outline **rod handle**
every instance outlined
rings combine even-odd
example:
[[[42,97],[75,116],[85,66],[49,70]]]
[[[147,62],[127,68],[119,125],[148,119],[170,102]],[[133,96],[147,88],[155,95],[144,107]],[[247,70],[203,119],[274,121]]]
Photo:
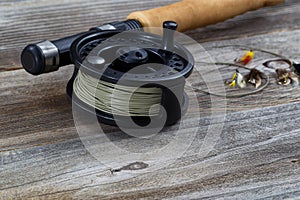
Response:
[[[161,7],[143,11],[139,11],[131,13],[126,19],[133,19],[137,20],[145,27],[161,27],[161,24],[165,21],[176,21],[178,24],[178,31],[182,32],[213,24],[224,21],[233,17],[244,13],[249,11],[256,10],[268,6],[273,6],[284,2],[284,0],[182,0],[182,1],[169,5]]]

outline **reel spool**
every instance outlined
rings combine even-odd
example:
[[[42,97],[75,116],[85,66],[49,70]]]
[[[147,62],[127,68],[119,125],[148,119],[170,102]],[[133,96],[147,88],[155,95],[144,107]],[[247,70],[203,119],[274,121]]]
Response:
[[[81,110],[97,115],[98,120],[103,123],[111,125],[128,127],[128,120],[132,120],[136,124],[140,126],[146,126],[153,120],[160,121],[165,119],[164,126],[174,125],[181,117],[189,105],[187,96],[184,92],[185,80],[191,73],[194,65],[193,56],[184,47],[177,43],[174,43],[174,34],[177,27],[177,23],[168,21],[163,24],[164,30],[163,37],[155,34],[145,32],[138,30],[126,32],[110,31],[105,34],[101,33],[97,33],[87,34],[80,37],[72,43],[70,51],[72,60],[75,65],[74,73],[67,86],[67,94],[72,100],[74,105]]]

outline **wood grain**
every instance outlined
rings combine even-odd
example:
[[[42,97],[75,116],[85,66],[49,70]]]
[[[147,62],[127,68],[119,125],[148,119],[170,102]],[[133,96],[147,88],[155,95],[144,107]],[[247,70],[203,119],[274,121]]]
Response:
[[[220,135],[216,134],[216,138],[208,137],[207,132],[209,128],[220,125],[212,117],[212,111],[223,107],[212,107],[212,103],[225,102],[223,98],[217,98],[212,102],[210,96],[196,92],[198,102],[191,104],[185,120],[182,138],[188,139],[193,136],[191,143],[178,159],[172,160],[173,155],[168,152],[151,160],[146,158],[122,160],[115,160],[119,157],[104,151],[111,159],[97,159],[84,146],[82,135],[78,135],[74,122],[71,103],[65,93],[65,87],[72,73],[72,66],[65,67],[56,72],[36,77],[29,75],[23,70],[16,70],[20,67],[18,59],[20,49],[28,42],[33,42],[46,38],[52,39],[83,30],[95,25],[96,18],[100,23],[122,19],[131,11],[167,4],[174,1],[118,1],[113,4],[108,1],[88,1],[84,2],[75,0],[56,1],[17,1],[0,2],[0,32],[1,36],[0,47],[0,127],[0,199],[180,199],[296,199],[300,197],[300,122],[299,86],[280,87],[275,83],[275,79],[271,76],[271,83],[263,92],[242,98],[226,100],[226,116]],[[199,55],[209,54],[217,61],[231,61],[243,54],[243,50],[228,48],[217,49],[212,47],[220,45],[235,44],[254,46],[282,54],[292,59],[299,59],[300,34],[298,21],[300,4],[294,0],[288,0],[285,5],[250,13],[230,20],[224,23],[187,33],[202,44],[205,50],[200,50]],[[111,143],[123,149],[137,153],[161,148],[173,141],[175,136],[171,131],[177,129],[179,125],[167,128],[160,134],[148,140],[137,139],[126,136],[114,127],[102,125],[106,134],[95,135],[89,139],[95,147],[106,147]],[[188,80],[196,88],[207,89],[203,79],[195,70]],[[258,52],[252,64],[255,67],[265,60],[275,58],[269,55]],[[230,78],[235,68],[218,66],[222,79]],[[197,63],[204,73],[208,73],[208,66]],[[131,170],[137,163],[144,167],[139,170]],[[191,133],[195,127],[197,131],[195,135]],[[230,89],[225,87],[228,92],[237,92]],[[187,44],[187,47],[194,48],[193,44]],[[211,82],[224,80],[212,79]],[[200,113],[195,109],[199,105]],[[249,27],[249,22],[256,23]],[[209,142],[207,138],[215,140]]]
[[[283,4],[275,7],[271,7],[248,13],[234,18],[226,21],[226,22],[215,25],[209,26],[203,29],[199,29],[189,32],[188,34],[195,39],[200,42],[205,41],[210,41],[223,40],[235,38],[239,37],[241,38],[261,34],[266,34],[272,32],[280,32],[290,30],[298,30],[300,25],[299,20],[300,15],[299,14],[300,6],[297,0],[285,0],[287,1]]]

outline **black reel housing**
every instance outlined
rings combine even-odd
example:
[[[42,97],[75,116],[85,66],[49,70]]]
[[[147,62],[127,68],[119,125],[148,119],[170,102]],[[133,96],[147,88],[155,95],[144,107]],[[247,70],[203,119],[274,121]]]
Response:
[[[125,126],[128,121],[128,117],[119,116],[115,117],[110,113],[105,113],[90,106],[83,102],[73,94],[73,83],[77,76],[79,70],[93,77],[110,83],[138,87],[153,87],[160,88],[162,92],[161,103],[165,110],[166,117],[162,111],[155,119],[167,119],[164,126],[172,125],[178,121],[187,108],[188,103],[188,99],[184,92],[185,78],[189,76],[192,71],[194,63],[192,55],[184,47],[177,43],[174,43],[174,36],[177,26],[177,22],[167,21],[163,23],[163,37],[155,34],[147,33],[142,30],[142,26],[137,20],[127,20],[120,22],[114,22],[93,28],[88,31],[53,41],[42,41],[38,43],[29,45],[24,48],[21,55],[21,61],[24,68],[28,73],[35,75],[52,72],[57,70],[62,66],[70,64],[75,64],[74,72],[72,77],[67,86],[67,93],[74,103],[75,106],[86,113],[96,113],[99,121],[111,125],[120,125]],[[144,126],[150,122],[150,117],[131,117],[136,124]]]
[[[167,117],[165,126],[173,125],[179,120],[186,110],[188,106],[188,100],[187,96],[184,92],[185,78],[191,74],[194,63],[192,55],[181,45],[173,42],[174,31],[178,25],[173,22],[164,22],[164,29],[164,37],[158,35],[144,32],[140,30],[128,31],[121,33],[117,31],[109,31],[85,34],[73,42],[71,46],[71,57],[75,67],[73,75],[67,86],[67,94],[72,100],[75,106],[81,110],[96,114],[99,121],[106,124],[126,126],[128,116],[118,116],[98,110],[81,101],[73,92],[73,84],[79,70],[93,77],[110,83],[136,87],[155,87],[160,88],[162,92],[161,103],[166,112],[167,116],[162,112],[154,118],[158,119]],[[145,126],[149,124],[151,120],[148,116],[139,117],[133,116],[132,119],[135,123],[141,126]]]

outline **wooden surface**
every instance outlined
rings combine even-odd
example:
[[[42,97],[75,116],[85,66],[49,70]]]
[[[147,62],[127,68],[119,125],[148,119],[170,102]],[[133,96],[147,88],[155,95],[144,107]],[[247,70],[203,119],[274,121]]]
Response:
[[[16,0],[7,2],[0,1],[0,180],[0,199],[24,199],[28,198],[67,199],[135,199],[139,198],[152,199],[221,199],[300,199],[300,193],[300,107],[300,86],[279,87],[272,76],[270,85],[262,92],[252,96],[226,100],[226,119],[221,133],[216,139],[215,144],[204,156],[200,146],[205,142],[205,132],[216,123],[211,119],[212,105],[211,97],[197,92],[200,109],[199,113],[193,113],[195,104],[191,104],[191,111],[187,120],[189,126],[182,130],[188,137],[190,129],[198,127],[195,137],[187,150],[176,160],[165,166],[170,159],[170,155],[164,155],[153,160],[130,160],[111,163],[104,165],[102,160],[95,159],[85,147],[76,130],[72,114],[72,106],[65,93],[65,86],[72,73],[72,67],[65,67],[56,72],[36,77],[31,76],[21,69],[19,58],[20,52],[26,44],[46,39],[53,39],[85,30],[93,26],[107,22],[124,19],[130,12],[168,4],[173,0],[151,1],[113,1],[93,1],[65,0],[41,1],[33,0],[23,1]],[[187,34],[202,45],[217,61],[232,60],[244,51],[229,49],[216,49],[211,47],[227,44],[240,44],[258,47],[282,54],[293,59],[299,59],[300,33],[300,3],[296,0],[287,0],[285,4],[279,6],[248,13],[225,22],[188,32]],[[136,143],[134,139],[122,135],[118,129],[103,125],[105,131],[110,132],[110,138],[118,146],[131,149],[142,149],[148,146],[159,148],[172,138],[171,134],[160,135],[153,140]],[[188,80],[196,87],[206,88],[194,72]],[[253,64],[257,64],[273,57],[259,52]],[[219,70],[224,79],[229,79],[234,68],[223,68]],[[139,170],[131,170],[132,163],[143,167]],[[217,102],[225,102],[221,97]],[[101,146],[107,145],[103,139]],[[200,113],[200,118],[194,117]]]

